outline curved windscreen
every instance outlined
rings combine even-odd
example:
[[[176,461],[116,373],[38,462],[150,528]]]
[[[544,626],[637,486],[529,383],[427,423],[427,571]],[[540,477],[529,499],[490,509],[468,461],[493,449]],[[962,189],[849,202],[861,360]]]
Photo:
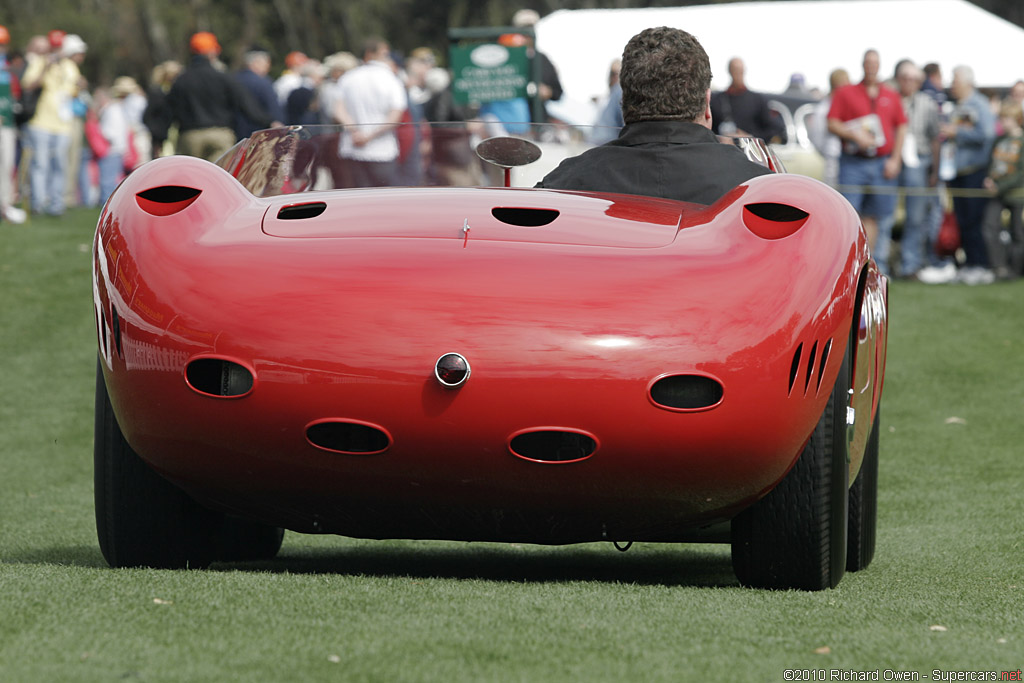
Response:
[[[377,125],[345,126],[336,125],[294,126],[262,130],[237,144],[216,162],[255,195],[264,197],[323,190],[366,187],[449,186],[478,187],[495,186],[532,187],[565,158],[574,156],[618,134],[614,128],[552,124],[518,125],[523,131],[511,136],[498,124],[482,120],[451,123],[403,123],[381,134]],[[763,141],[750,138],[719,138],[726,144],[737,144],[753,160],[775,170],[781,170],[777,160]]]

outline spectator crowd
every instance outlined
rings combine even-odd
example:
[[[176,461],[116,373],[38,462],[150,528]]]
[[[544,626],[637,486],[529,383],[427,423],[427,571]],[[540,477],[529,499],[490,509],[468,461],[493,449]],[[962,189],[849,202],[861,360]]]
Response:
[[[11,50],[12,36],[0,25],[0,221],[18,224],[27,221],[27,212],[60,216],[68,206],[101,206],[127,172],[152,158],[181,153],[214,160],[257,130],[287,125],[345,124],[338,142],[348,184],[355,186],[412,184],[429,146],[411,143],[412,158],[400,158],[398,126],[410,122],[494,119],[514,134],[538,115],[523,99],[488,104],[478,110],[457,105],[452,97],[451,76],[429,48],[418,48],[405,57],[394,52],[384,38],[368,38],[359,54],[337,52],[319,60],[293,50],[278,67],[267,50],[255,46],[244,53],[237,71],[223,64],[218,36],[204,31],[190,36],[188,63],[169,61],[155,66],[146,88],[127,75],[105,84],[88,84],[80,71],[89,49],[82,37],[57,30],[27,39],[23,51]],[[860,214],[877,262],[888,275],[930,283],[984,284],[1021,275],[1024,262],[1024,80],[1014,84],[1003,98],[980,93],[969,65],[954,68],[947,88],[938,65],[900,61],[890,79],[879,73],[879,53],[866,50],[859,80],[839,68],[833,72],[829,93],[817,98],[809,136],[825,161],[824,181],[837,187]],[[744,59],[735,56],[728,61],[729,88],[711,97],[713,131],[721,135],[755,135],[771,140],[785,134],[778,118],[769,110],[767,97],[746,87]],[[541,74],[535,93],[541,101],[561,98],[556,68],[533,45],[530,31],[501,36],[499,44],[526,48]],[[610,68],[608,99],[600,103],[592,143],[614,139],[622,120],[617,61]],[[514,27],[529,28],[540,18],[531,10],[522,10],[513,17]],[[784,95],[811,99],[798,73]],[[446,177],[453,183],[469,182],[452,163]],[[959,242],[950,245],[946,235],[955,226]]]

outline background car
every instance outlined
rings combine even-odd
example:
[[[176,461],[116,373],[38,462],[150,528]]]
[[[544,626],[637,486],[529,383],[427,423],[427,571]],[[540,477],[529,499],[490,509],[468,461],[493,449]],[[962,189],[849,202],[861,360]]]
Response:
[[[820,180],[824,178],[825,159],[812,142],[809,133],[810,120],[814,117],[818,101],[808,97],[789,97],[781,95],[771,95],[768,101],[768,106],[782,121],[785,127],[785,134],[782,140],[772,143],[771,148],[783,163],[787,172],[800,174]]]

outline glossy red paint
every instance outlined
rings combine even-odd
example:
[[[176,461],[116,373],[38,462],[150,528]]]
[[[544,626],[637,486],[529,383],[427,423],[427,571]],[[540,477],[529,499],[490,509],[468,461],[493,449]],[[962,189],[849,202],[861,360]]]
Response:
[[[674,540],[692,528],[728,519],[771,489],[791,467],[823,410],[853,329],[856,340],[855,424],[850,473],[857,473],[881,387],[885,344],[885,281],[871,262],[857,217],[842,197],[817,181],[783,174],[756,178],[709,207],[635,197],[532,190],[463,188],[343,190],[267,198],[255,198],[222,169],[203,161],[176,156],[146,164],[123,182],[102,213],[95,240],[94,288],[103,372],[119,424],[135,452],[199,500],[287,528],[371,537],[416,537],[561,543],[615,538]],[[709,376],[723,386],[721,401],[705,410],[681,411],[657,406],[648,393],[654,380],[673,373]],[[228,360],[253,371],[253,389],[241,397],[221,398],[192,390],[183,369],[200,356]],[[596,447],[587,457],[566,461],[516,457],[509,445],[514,436],[539,429],[592,437]],[[387,436],[386,448],[364,453],[333,452],[310,442],[306,429],[326,421],[371,426]],[[766,239],[744,224],[745,206],[781,204],[808,214],[793,232]],[[136,199],[140,193],[167,186],[201,188],[202,193],[169,215],[155,215]],[[454,352],[465,356],[473,371],[464,385],[445,388],[434,375],[438,357]],[[546,226],[516,225],[516,211],[558,213]],[[306,199],[326,206],[306,218],[281,218]]]

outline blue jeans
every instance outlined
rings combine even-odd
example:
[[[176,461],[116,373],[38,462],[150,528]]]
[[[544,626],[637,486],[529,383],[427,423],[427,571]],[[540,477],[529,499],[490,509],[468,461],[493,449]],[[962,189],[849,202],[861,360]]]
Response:
[[[861,217],[874,217],[878,223],[878,235],[873,254],[875,260],[884,274],[888,274],[888,263],[893,222],[897,198],[895,190],[898,178],[884,178],[884,167],[888,157],[864,157],[844,154],[840,157],[839,170],[839,184],[842,188],[842,193]],[[873,192],[871,188],[879,188],[879,192]]]
[[[899,178],[899,185],[910,190],[905,196],[905,218],[901,246],[901,271],[903,275],[912,275],[925,266],[931,264],[932,260],[926,254],[930,243],[929,236],[928,209],[938,192],[933,188],[928,194],[924,192],[928,185],[930,162],[930,156],[922,156],[920,165],[916,167],[903,166]]]
[[[927,198],[925,216],[925,222],[927,233],[927,244],[924,255],[928,266],[940,266],[947,262],[951,263],[954,261],[950,257],[940,258],[936,252],[935,248],[941,228],[946,209],[946,187],[941,181],[936,189],[936,194]]]
[[[97,204],[93,197],[93,186],[91,170],[90,166],[93,158],[93,154],[88,144],[83,145],[78,167],[78,186],[80,206],[87,207],[95,207]]]
[[[32,155],[30,169],[30,182],[31,210],[35,213],[47,212],[53,215],[61,215],[65,209],[64,194],[71,136],[51,133],[32,126],[27,127],[32,149]]]
[[[884,177],[884,167],[888,157],[861,157],[843,154],[840,159],[839,174],[839,183],[843,188],[842,193],[860,215],[874,217],[881,221],[894,213],[896,205],[896,193],[885,188],[896,188],[897,178],[888,179]],[[869,188],[881,188],[881,192],[875,193],[870,190],[862,190],[858,186],[865,186]]]
[[[110,152],[105,156],[98,159],[99,183],[99,205],[105,204],[107,200],[119,183],[123,173],[123,155],[119,153]]]
[[[983,196],[958,196],[954,194],[953,207],[961,233],[961,242],[965,255],[965,266],[989,267],[988,253],[982,230],[982,226],[989,197]],[[964,175],[959,175],[948,182],[949,187],[955,189],[976,190],[982,188],[987,169],[986,167]]]

